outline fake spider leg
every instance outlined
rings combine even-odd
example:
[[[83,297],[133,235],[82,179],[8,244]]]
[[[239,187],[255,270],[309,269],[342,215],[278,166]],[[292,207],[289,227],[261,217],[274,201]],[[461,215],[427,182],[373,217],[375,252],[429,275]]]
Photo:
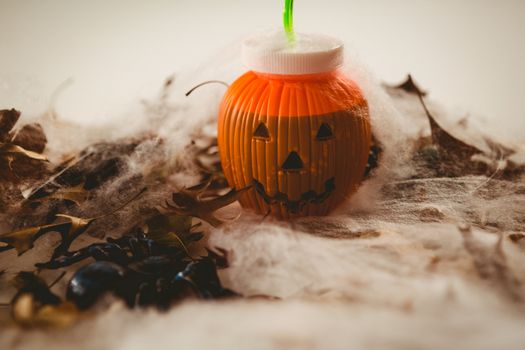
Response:
[[[98,261],[109,261],[121,264],[126,264],[129,260],[129,258],[123,249],[116,244],[108,243],[97,243],[81,249],[77,251],[50,261],[46,263],[35,264],[35,266],[39,268],[50,269],[57,269],[62,267],[66,267],[90,257]]]
[[[153,240],[148,238],[142,233],[137,233],[130,236],[126,236],[116,239],[108,238],[108,242],[117,244],[122,249],[129,252],[133,260],[137,260],[157,253],[157,246]]]
[[[56,269],[68,266],[83,260],[90,256],[86,248],[85,250],[80,250],[75,252],[70,255],[59,257],[51,260],[45,263],[38,263],[34,266],[40,269]]]
[[[141,240],[136,237],[130,237],[128,243],[131,255],[135,257],[136,259],[140,259],[145,258],[148,254],[148,252],[144,249],[142,243],[141,245]]]
[[[214,261],[208,257],[204,257],[191,263],[182,271],[175,276],[175,281],[182,281],[188,284],[202,299],[209,299],[215,297],[226,296],[231,295],[232,292],[222,287],[217,274]],[[198,278],[200,276],[207,276],[207,278],[203,280]]]

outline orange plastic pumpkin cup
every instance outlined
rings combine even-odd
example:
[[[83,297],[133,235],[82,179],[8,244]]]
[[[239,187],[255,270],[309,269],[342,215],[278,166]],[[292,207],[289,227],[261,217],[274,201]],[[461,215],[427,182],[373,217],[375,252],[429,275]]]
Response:
[[[218,142],[223,170],[230,186],[239,189],[252,186],[250,190],[242,194],[240,200],[241,205],[264,215],[269,213],[278,218],[312,215],[326,215],[356,190],[363,177],[368,158],[371,139],[371,130],[367,103],[357,85],[337,70],[313,74],[271,74],[249,71],[236,80],[227,91],[220,106],[218,125]]]

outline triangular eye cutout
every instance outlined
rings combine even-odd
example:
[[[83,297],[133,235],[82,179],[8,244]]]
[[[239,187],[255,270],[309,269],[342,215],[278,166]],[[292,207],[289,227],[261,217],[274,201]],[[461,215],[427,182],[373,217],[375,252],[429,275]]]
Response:
[[[330,139],[334,137],[331,127],[326,123],[322,123],[317,133],[316,138],[318,140],[326,140]]]
[[[266,126],[262,121],[257,127],[254,132],[253,135],[254,138],[265,140],[269,140],[270,138],[269,132]]]
[[[282,166],[282,170],[285,171],[297,171],[302,170],[304,166],[303,162],[297,152],[294,151],[290,153],[285,161]]]

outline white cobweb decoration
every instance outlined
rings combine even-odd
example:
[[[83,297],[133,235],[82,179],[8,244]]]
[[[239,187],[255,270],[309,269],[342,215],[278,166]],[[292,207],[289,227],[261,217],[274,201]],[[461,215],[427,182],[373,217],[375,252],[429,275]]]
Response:
[[[521,175],[508,180],[484,175],[420,178],[412,161],[418,140],[430,134],[428,120],[417,96],[404,91],[386,88],[373,79],[362,64],[351,61],[349,73],[361,86],[370,104],[374,133],[383,150],[379,166],[353,197],[329,217],[300,219],[292,222],[280,222],[243,212],[241,217],[219,229],[210,229],[208,246],[228,251],[230,267],[220,272],[222,284],[249,298],[219,302],[186,302],[164,313],[126,309],[120,304],[61,333],[2,331],[1,344],[22,349],[48,344],[55,349],[88,348],[137,349],[154,346],[158,348],[224,349],[239,348],[262,349],[375,349],[446,348],[479,349],[521,349],[525,343],[525,288],[525,184]],[[199,96],[182,101],[182,94],[191,83],[175,80],[172,96],[177,100],[149,108],[150,118],[125,131],[131,135],[148,124],[153,129],[157,128],[170,143],[160,158],[170,162],[177,155],[182,170],[187,164],[181,155],[191,133],[207,126],[214,130],[216,106],[220,97],[219,87],[199,92]],[[231,81],[237,72],[228,67],[222,72],[214,70],[195,76],[192,83],[211,78]],[[441,106],[429,102],[429,109],[441,123],[454,123],[454,117]],[[484,139],[479,132],[457,127],[453,131],[456,136],[469,135],[464,141],[479,144]],[[147,154],[130,158],[135,171],[147,163],[149,152],[155,152],[153,147],[143,149]],[[224,216],[234,217],[241,209],[235,205],[224,210]],[[513,159],[523,158],[523,145],[510,145],[516,152]],[[191,182],[191,168],[181,180]]]

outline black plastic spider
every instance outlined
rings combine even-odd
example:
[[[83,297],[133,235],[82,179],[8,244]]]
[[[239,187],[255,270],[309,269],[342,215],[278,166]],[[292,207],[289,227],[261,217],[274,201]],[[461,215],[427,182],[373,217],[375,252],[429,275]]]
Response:
[[[146,237],[142,232],[137,233],[117,239],[108,239],[107,243],[94,244],[46,263],[36,265],[40,268],[55,269],[71,265],[89,257],[94,258],[96,261],[78,269],[68,284],[66,298],[74,303],[81,309],[89,308],[103,295],[110,292],[124,300],[129,307],[154,305],[164,310],[178,300],[190,296],[205,299],[226,297],[236,295],[231,291],[223,288],[218,278],[216,261],[213,255],[202,257],[196,260],[190,258],[182,247],[169,247],[160,245],[155,241]]]

